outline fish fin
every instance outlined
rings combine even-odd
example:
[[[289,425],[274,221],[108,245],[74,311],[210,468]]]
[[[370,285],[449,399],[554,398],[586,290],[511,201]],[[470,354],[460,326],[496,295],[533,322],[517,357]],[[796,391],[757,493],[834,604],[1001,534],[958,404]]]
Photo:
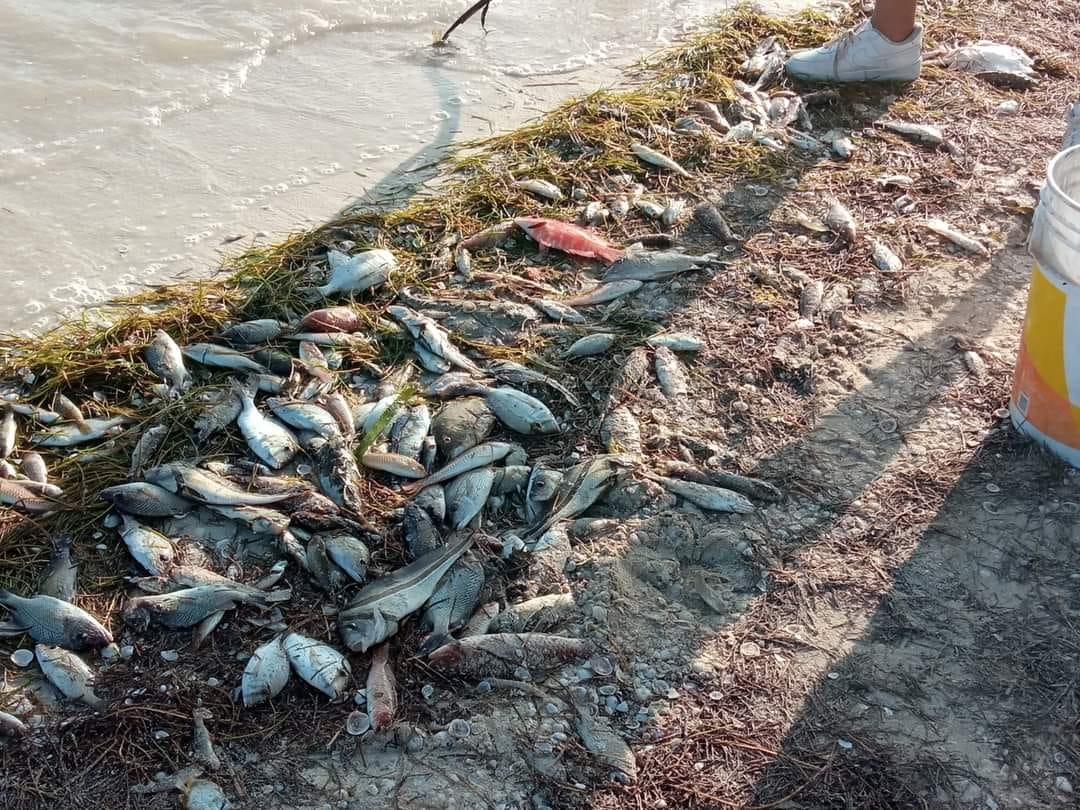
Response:
[[[418,654],[426,656],[453,640],[447,633],[433,632],[419,644],[417,650]]]
[[[200,622],[192,640],[191,647],[193,651],[198,649],[202,643],[216,628],[224,616],[225,611],[217,611]]]
[[[27,632],[27,628],[19,623],[12,620],[0,622],[0,637],[12,637],[21,635]]]

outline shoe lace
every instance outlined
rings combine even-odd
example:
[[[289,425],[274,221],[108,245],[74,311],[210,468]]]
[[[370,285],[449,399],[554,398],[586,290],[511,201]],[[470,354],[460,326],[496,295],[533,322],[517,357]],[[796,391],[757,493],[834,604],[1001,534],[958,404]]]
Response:
[[[833,53],[834,69],[838,69],[840,61],[854,40],[859,29],[849,29],[828,43]]]

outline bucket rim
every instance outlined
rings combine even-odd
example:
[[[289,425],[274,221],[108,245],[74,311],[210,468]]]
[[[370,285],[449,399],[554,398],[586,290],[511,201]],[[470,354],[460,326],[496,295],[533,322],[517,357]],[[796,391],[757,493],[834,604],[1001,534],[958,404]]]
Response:
[[[1056,171],[1059,165],[1069,159],[1076,158],[1080,163],[1080,143],[1060,152],[1052,158],[1048,166],[1046,183],[1063,203],[1072,209],[1080,212],[1080,200],[1071,196],[1062,189],[1057,180]]]

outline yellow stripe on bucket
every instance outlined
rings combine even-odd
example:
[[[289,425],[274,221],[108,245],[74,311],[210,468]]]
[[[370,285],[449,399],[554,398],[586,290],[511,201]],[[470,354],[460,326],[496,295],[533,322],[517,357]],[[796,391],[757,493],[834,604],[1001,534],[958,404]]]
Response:
[[[1063,318],[1064,328],[1063,342],[1064,350],[1064,362],[1066,383],[1069,400],[1076,406],[1080,406],[1080,293],[1066,296],[1066,305]]]
[[[1032,277],[1023,337],[1029,360],[1044,384],[1062,397],[1069,399],[1069,390],[1065,370],[1064,354],[1065,340],[1065,316],[1067,309],[1067,297],[1065,292],[1052,282],[1036,264]]]

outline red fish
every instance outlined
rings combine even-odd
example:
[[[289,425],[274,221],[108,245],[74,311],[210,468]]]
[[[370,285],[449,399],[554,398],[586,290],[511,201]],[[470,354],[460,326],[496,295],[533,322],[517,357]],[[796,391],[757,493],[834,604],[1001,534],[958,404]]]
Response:
[[[367,707],[373,730],[378,731],[390,725],[396,712],[397,704],[396,681],[388,659],[389,643],[384,643],[374,648],[366,685]]]
[[[295,332],[353,332],[358,330],[362,327],[363,323],[358,313],[348,306],[336,306],[311,311],[300,321]]]
[[[532,217],[521,217],[513,221],[541,246],[551,248],[582,257],[598,259],[610,265],[624,256],[624,251],[618,248],[587,229],[563,221]]]

